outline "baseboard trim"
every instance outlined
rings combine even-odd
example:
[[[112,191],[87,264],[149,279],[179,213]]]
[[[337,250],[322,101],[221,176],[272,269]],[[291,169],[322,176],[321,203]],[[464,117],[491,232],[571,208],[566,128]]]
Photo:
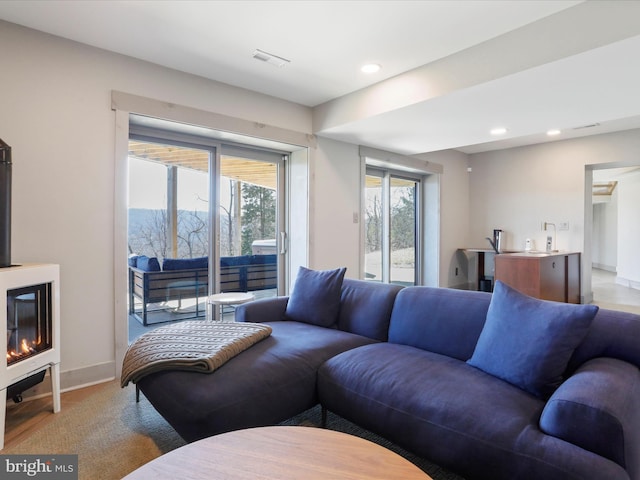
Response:
[[[615,283],[622,286],[633,289],[640,290],[640,282],[628,279],[623,277],[617,276],[616,275]]]
[[[601,270],[613,273],[617,273],[617,269],[615,265],[614,266],[597,263],[592,263],[592,268]]]

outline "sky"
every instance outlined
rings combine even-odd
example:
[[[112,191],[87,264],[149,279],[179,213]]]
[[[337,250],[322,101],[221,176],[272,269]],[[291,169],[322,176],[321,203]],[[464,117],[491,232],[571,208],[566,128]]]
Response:
[[[129,157],[129,208],[160,209],[166,208],[167,188],[167,167],[158,163],[137,159]],[[178,177],[178,209],[207,211],[209,198],[208,185],[208,175],[204,173],[181,168]]]

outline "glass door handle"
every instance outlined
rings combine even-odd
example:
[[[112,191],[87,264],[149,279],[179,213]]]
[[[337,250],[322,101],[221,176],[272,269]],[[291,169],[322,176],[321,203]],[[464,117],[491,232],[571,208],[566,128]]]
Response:
[[[280,244],[280,254],[285,254],[286,252],[286,232],[280,232],[281,241]]]

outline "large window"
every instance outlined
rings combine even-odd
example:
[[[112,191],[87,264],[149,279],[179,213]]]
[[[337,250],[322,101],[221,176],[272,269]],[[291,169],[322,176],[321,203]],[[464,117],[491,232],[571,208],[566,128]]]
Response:
[[[404,285],[414,285],[419,283],[419,234],[419,211],[420,179],[383,169],[367,168],[365,187],[364,230],[364,262],[365,278],[374,281]]]

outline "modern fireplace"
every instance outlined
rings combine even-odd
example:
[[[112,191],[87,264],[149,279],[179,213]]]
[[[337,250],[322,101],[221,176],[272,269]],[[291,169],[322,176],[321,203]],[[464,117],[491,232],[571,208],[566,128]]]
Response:
[[[52,333],[51,329],[52,283],[46,283],[7,290],[7,366],[29,358],[52,347]]]
[[[59,298],[59,265],[46,264],[14,265],[11,261],[11,194],[12,172],[12,148],[0,139],[0,339],[6,339],[6,357],[0,361],[0,422],[0,451],[4,446],[4,435],[7,398],[12,398],[16,401],[22,401],[22,392],[43,381],[45,373],[49,371],[53,401],[53,413],[60,411],[60,386],[59,375],[60,353]]]
[[[49,371],[53,401],[53,413],[60,411],[60,393],[59,370],[60,357],[59,296],[59,266],[48,264],[24,264],[0,269],[0,312],[5,318],[0,317],[0,337],[6,340],[6,357],[0,361],[0,407],[0,450],[4,445],[4,430],[7,397],[20,401],[22,392],[42,381],[46,372]],[[5,335],[1,332],[5,328]]]

